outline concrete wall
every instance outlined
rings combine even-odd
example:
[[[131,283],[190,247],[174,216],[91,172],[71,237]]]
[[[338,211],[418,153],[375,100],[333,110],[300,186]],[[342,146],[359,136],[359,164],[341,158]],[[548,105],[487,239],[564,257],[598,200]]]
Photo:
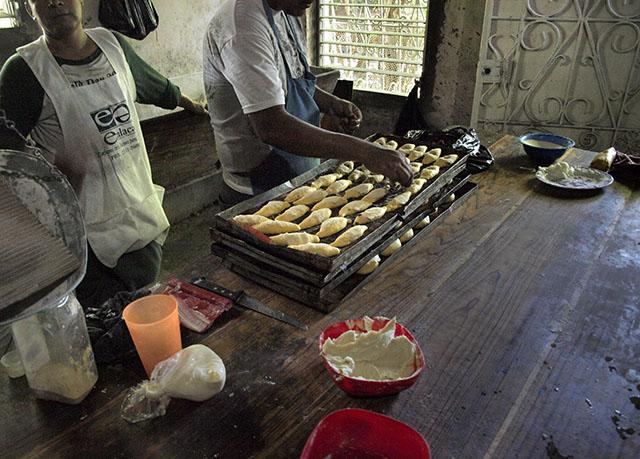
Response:
[[[196,99],[205,99],[202,81],[202,46],[204,34],[208,23],[216,7],[223,0],[191,0],[187,1],[163,0],[155,0],[154,3],[160,18],[159,28],[142,41],[130,40],[134,48],[142,58],[180,87],[183,92]],[[0,65],[14,52],[16,48],[31,41],[41,34],[39,28],[27,15],[24,19],[24,26],[19,30],[0,30]],[[85,26],[92,27],[99,25],[98,16],[99,0],[85,0]],[[168,113],[168,111],[148,106],[138,106],[141,119],[146,119]]]
[[[422,82],[421,108],[428,123],[436,129],[456,124],[469,125],[471,120],[476,71],[480,46],[486,0],[442,0],[430,2],[425,59]]]
[[[430,5],[421,100],[421,107],[427,121],[436,129],[455,124],[470,125],[477,62],[486,0],[433,0]],[[154,0],[160,19],[160,27],[143,41],[130,40],[137,52],[148,62],[181,88],[187,94],[197,99],[204,98],[202,83],[202,41],[208,22],[216,7],[223,0],[190,0],[186,2],[171,0]],[[393,125],[399,111],[398,97],[363,92],[358,97],[366,117],[370,117],[371,123],[367,128],[386,131]],[[39,34],[38,28],[27,17],[26,26],[21,32],[0,30],[0,63],[4,61],[17,47],[30,41]],[[85,0],[85,23],[89,26],[98,25],[98,0]],[[139,111],[143,119],[152,118],[169,112],[154,107],[140,106]]]
[[[209,21],[216,7],[220,4],[222,0],[191,0],[187,1],[165,0],[153,0],[160,19],[159,27],[142,41],[130,40],[134,48],[139,55],[160,72],[181,88],[182,92],[196,99],[204,99],[204,92],[202,80],[202,48],[203,38]],[[85,0],[85,22],[90,26],[99,25],[98,18],[98,0]],[[142,119],[146,119],[165,114],[170,112],[155,107],[145,106],[138,106],[138,111]]]

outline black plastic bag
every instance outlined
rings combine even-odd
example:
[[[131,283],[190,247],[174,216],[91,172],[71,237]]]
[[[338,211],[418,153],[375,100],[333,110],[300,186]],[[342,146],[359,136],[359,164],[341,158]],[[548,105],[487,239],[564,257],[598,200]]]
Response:
[[[133,292],[120,292],[99,307],[85,309],[85,315],[87,327],[95,358],[97,363],[107,363],[124,362],[135,354],[135,348],[127,327],[122,316],[123,309],[131,302],[150,294],[150,290],[143,289]]]
[[[471,173],[478,173],[486,170],[493,164],[494,159],[489,149],[481,144],[476,132],[471,128],[459,126],[455,126],[442,131],[434,132],[422,130],[417,130],[409,131],[405,137],[412,141],[425,143],[431,146],[436,146],[440,143],[451,145],[453,149],[461,152],[461,154],[470,154],[467,164],[467,170]]]
[[[151,0],[100,0],[99,11],[99,19],[102,25],[107,28],[118,32],[124,35],[138,40],[142,40],[150,33],[157,28],[159,21],[157,12]]]
[[[419,93],[421,86],[421,80],[416,80],[414,85],[407,98],[400,113],[393,132],[397,136],[405,136],[409,130],[432,130],[424,118],[420,109],[419,100]]]

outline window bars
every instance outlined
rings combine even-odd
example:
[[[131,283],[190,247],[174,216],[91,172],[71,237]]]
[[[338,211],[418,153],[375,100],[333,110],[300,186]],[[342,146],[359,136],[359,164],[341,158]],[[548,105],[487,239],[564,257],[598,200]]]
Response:
[[[342,71],[342,77],[353,80],[355,88],[379,92],[406,95],[412,87],[415,79],[421,76],[429,0],[319,0],[318,46],[319,65],[323,67],[332,67]]]
[[[0,0],[0,29],[16,28],[20,26],[19,17],[19,2],[11,0]]]

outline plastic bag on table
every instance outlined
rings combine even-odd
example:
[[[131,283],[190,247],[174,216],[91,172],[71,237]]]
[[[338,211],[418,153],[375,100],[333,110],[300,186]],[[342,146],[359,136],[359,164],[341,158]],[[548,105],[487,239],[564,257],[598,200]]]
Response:
[[[92,308],[86,308],[85,315],[87,327],[95,358],[97,363],[105,363],[122,362],[135,354],[135,348],[127,327],[122,318],[122,311],[131,302],[150,294],[150,290],[144,289],[132,292],[119,292],[112,298],[103,303],[100,307]]]
[[[181,398],[199,402],[211,398],[223,389],[226,379],[226,371],[222,359],[212,350],[206,346],[199,344],[195,344],[178,352],[171,357],[157,364],[151,375],[150,380],[146,380],[129,390],[121,406],[121,417],[129,422],[135,423],[164,415],[171,398]]]
[[[471,173],[477,173],[485,171],[493,164],[494,160],[493,156],[488,148],[482,145],[475,130],[471,128],[459,126],[454,126],[441,131],[434,132],[422,130],[414,130],[407,133],[406,138],[413,141],[426,143],[433,147],[443,144],[450,145],[453,149],[458,151],[462,154],[470,154],[467,164],[467,170]]]
[[[157,12],[151,0],[101,0],[99,7],[99,19],[102,25],[107,28],[116,31],[134,39],[141,40],[158,27],[159,20]]]

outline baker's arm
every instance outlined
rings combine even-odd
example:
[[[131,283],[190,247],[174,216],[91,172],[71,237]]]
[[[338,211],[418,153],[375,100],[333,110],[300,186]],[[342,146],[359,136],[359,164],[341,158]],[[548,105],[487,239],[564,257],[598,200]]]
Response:
[[[5,63],[0,71],[0,108],[4,111],[7,118],[15,123],[16,128],[26,138],[40,118],[44,96],[44,90],[27,64],[18,54],[14,54]],[[16,133],[0,125],[0,148],[7,148],[17,150],[21,150],[25,147],[24,142]]]
[[[285,111],[283,104],[253,113],[248,115],[255,131],[263,142],[291,153],[304,156],[350,160],[364,163],[370,170],[384,175],[407,186],[411,183],[413,173],[407,159],[403,153],[393,150],[385,149],[366,141],[340,133],[327,131],[300,120]]]

